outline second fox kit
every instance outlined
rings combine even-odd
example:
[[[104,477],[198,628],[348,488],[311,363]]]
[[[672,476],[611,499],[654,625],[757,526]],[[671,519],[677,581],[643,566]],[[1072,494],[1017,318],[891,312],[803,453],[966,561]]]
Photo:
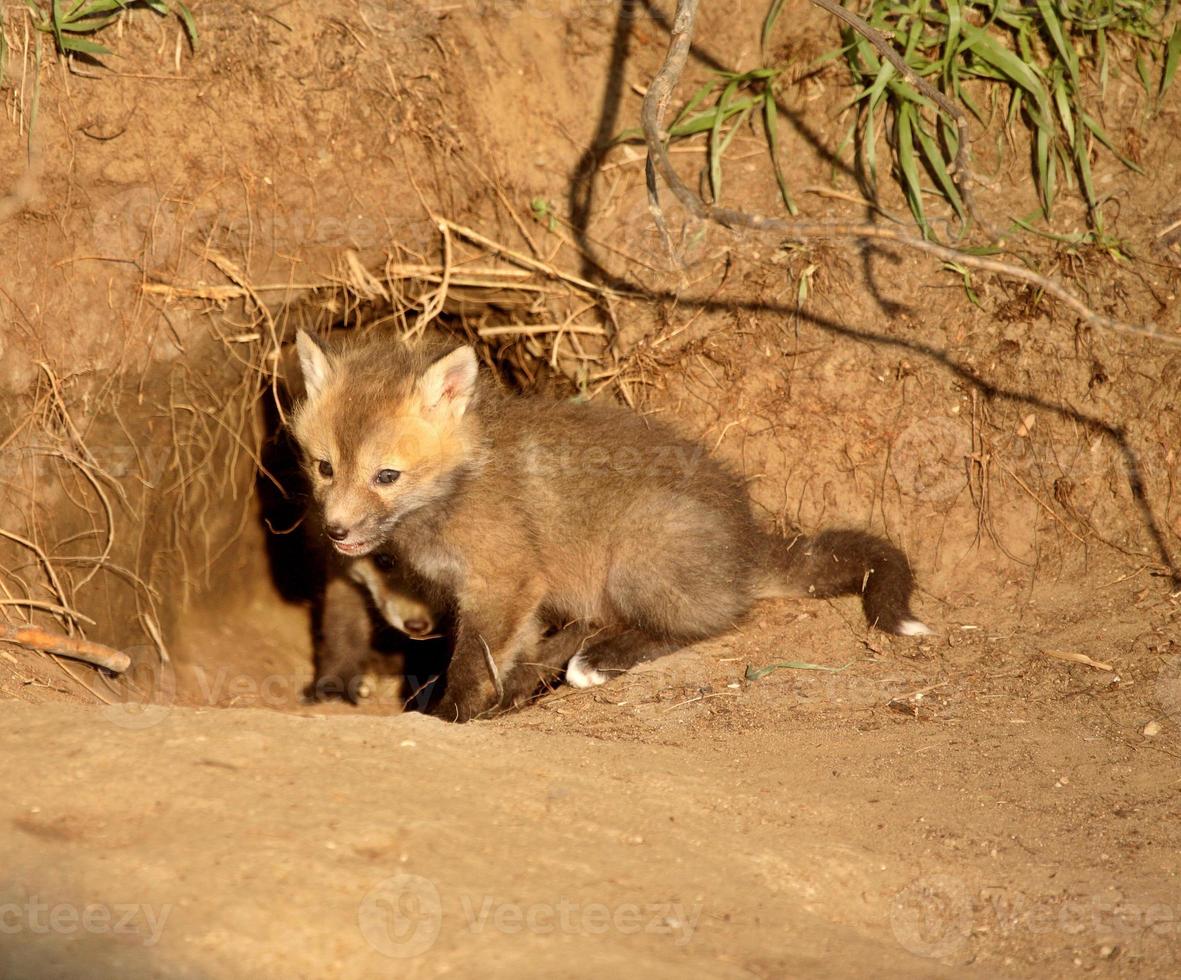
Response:
[[[908,609],[914,580],[904,555],[887,541],[857,530],[831,530],[790,539],[766,532],[754,519],[743,482],[689,441],[622,408],[505,396],[481,379],[474,349],[413,349],[389,338],[363,339],[329,350],[302,331],[297,340],[307,397],[295,414],[294,425],[329,538],[343,556],[363,556],[382,546],[454,599],[457,637],[439,714],[462,722],[514,699],[538,663],[569,659],[565,676],[574,686],[593,686],[636,664],[730,629],[764,596],[860,594],[869,623],[891,633],[917,634],[930,632]],[[543,627],[557,622],[579,625],[543,642]]]
[[[332,563],[324,591],[316,648],[316,670],[312,690],[317,698],[342,697],[354,702],[366,697],[374,690],[379,667],[385,660],[373,646],[375,611],[378,621],[393,627],[414,640],[432,639],[443,604],[429,587],[387,554],[376,553],[370,556],[354,559],[338,559]]]

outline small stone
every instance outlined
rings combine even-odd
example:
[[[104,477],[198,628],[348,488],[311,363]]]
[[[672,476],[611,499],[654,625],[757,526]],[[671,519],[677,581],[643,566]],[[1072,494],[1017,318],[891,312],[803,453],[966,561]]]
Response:
[[[400,747],[416,747],[417,743],[411,739],[404,739],[399,743]]]
[[[1154,720],[1147,723],[1142,730],[1142,734],[1146,737],[1152,738],[1160,734],[1162,730],[1162,726],[1159,721]]]

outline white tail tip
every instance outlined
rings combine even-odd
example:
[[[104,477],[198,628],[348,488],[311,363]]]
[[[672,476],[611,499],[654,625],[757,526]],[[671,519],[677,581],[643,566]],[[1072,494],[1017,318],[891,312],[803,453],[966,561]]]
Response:
[[[608,675],[596,669],[587,666],[582,654],[578,654],[571,659],[566,668],[566,680],[572,687],[583,689],[603,684],[609,679]]]
[[[899,622],[898,631],[898,635],[913,636],[934,635],[934,631],[922,622],[917,620],[910,619]]]

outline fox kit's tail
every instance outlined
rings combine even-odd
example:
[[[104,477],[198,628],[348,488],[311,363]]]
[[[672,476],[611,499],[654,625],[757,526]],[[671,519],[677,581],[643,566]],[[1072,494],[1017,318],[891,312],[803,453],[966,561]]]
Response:
[[[909,603],[914,587],[914,578],[904,553],[882,538],[858,530],[825,530],[813,536],[800,536],[793,540],[765,535],[764,577],[758,590],[761,597],[805,595],[819,598],[860,593],[868,623],[886,632],[903,635],[923,635],[933,632],[910,612]]]

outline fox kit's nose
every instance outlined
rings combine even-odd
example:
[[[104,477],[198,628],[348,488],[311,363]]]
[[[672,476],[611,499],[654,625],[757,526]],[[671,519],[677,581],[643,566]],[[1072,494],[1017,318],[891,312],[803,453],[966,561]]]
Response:
[[[331,523],[326,526],[326,534],[334,541],[340,542],[349,536],[349,528],[336,523]]]
[[[404,622],[405,631],[412,636],[427,634],[431,628],[429,622],[423,619],[411,619]]]

